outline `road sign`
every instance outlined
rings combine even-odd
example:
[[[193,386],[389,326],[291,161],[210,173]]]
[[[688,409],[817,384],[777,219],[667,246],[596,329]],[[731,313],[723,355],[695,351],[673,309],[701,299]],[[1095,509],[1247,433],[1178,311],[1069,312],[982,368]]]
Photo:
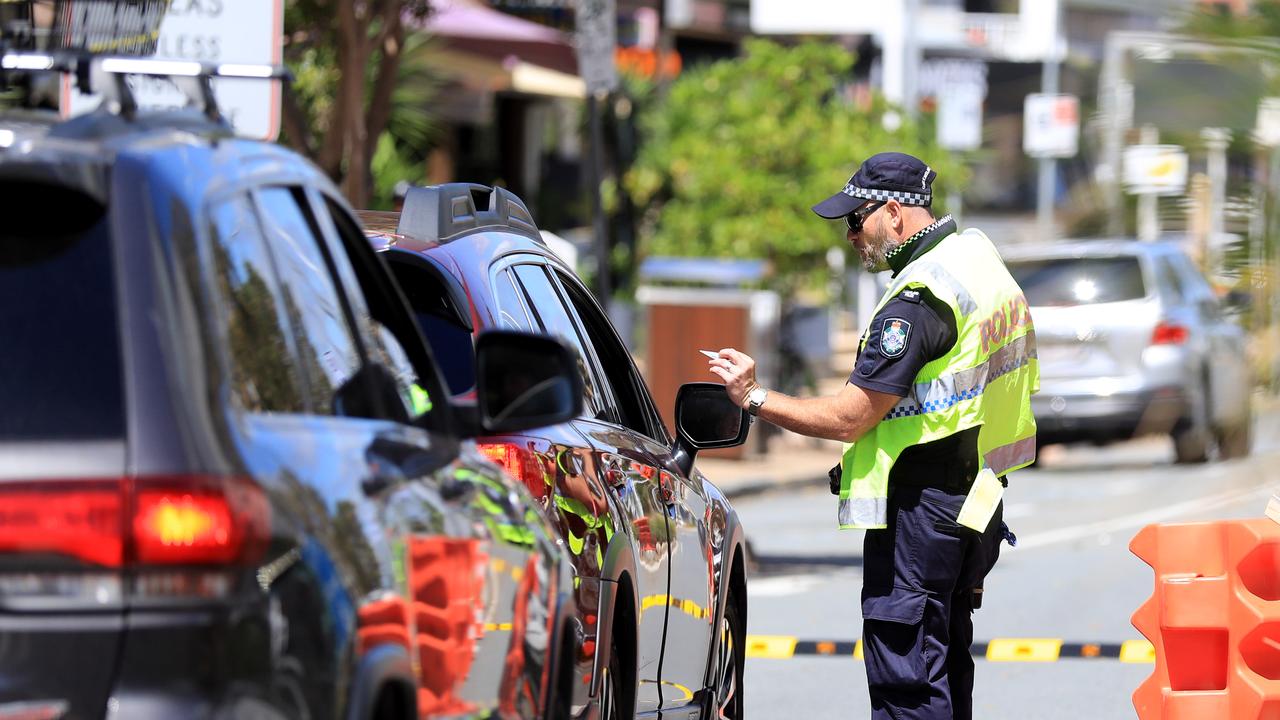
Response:
[[[612,92],[618,85],[618,78],[615,64],[617,20],[615,0],[580,0],[576,12],[576,35],[575,39],[580,75],[589,93]]]
[[[1065,94],[1037,94],[1027,95],[1024,106],[1024,124],[1023,147],[1028,155],[1039,158],[1064,158],[1076,155],[1078,147],[1079,123],[1079,102],[1077,96]]]
[[[1188,154],[1178,145],[1133,145],[1125,149],[1123,156],[1123,181],[1130,194],[1179,195],[1185,191],[1188,173]]]
[[[940,88],[938,96],[937,127],[938,143],[943,147],[950,150],[971,150],[979,148],[982,143],[982,111],[984,88],[978,84],[967,83],[945,88]]]
[[[282,61],[283,19],[283,1],[186,0],[172,3],[160,27],[155,57],[219,63],[278,64]],[[272,140],[278,136],[280,123],[280,83],[275,81],[216,79],[213,84],[219,107],[239,135]],[[186,98],[170,82],[154,78],[130,78],[140,108],[178,108],[186,104]],[[74,115],[90,111],[99,105],[100,97],[80,94],[66,78],[62,86],[61,105],[64,115]]]

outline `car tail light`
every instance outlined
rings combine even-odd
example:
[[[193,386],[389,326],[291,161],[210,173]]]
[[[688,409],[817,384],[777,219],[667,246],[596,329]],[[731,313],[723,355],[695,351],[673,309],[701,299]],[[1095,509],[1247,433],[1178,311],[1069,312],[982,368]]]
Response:
[[[189,478],[174,480],[155,480],[137,481],[132,521],[133,558],[141,565],[229,564],[256,561],[261,557],[269,531],[269,507],[259,488],[251,481],[234,478]]]
[[[1181,344],[1187,341],[1189,334],[1188,329],[1182,325],[1166,322],[1160,322],[1154,329],[1151,341],[1151,345],[1174,344]]]
[[[482,453],[495,463],[503,467],[507,473],[524,484],[536,495],[540,496],[551,482],[551,478],[541,456],[533,450],[511,443],[479,443],[478,447]]]
[[[124,499],[120,481],[95,481],[86,483],[63,482],[14,483],[0,487],[0,554],[46,554],[70,556],[90,564],[120,568],[123,558],[124,540],[122,526]]]
[[[234,568],[256,563],[265,551],[270,522],[269,503],[259,487],[248,479],[205,476],[169,476],[157,477],[0,483],[0,555],[24,555],[23,572],[0,571],[0,597],[7,601],[42,598],[86,599],[103,605],[120,600],[119,570],[130,570],[133,595],[140,597],[213,597],[225,594],[232,584]],[[80,561],[81,567],[64,564],[66,559]]]

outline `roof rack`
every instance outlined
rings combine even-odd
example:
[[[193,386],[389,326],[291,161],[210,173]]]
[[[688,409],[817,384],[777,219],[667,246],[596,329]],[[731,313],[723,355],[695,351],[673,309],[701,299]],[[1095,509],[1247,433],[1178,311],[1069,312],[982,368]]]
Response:
[[[198,107],[211,121],[225,124],[216,102],[211,83],[212,77],[292,81],[292,73],[283,66],[264,64],[218,63],[123,56],[105,56],[87,52],[65,51],[49,53],[4,51],[0,58],[0,85],[4,85],[4,75],[16,72],[49,72],[75,75],[79,91],[86,93],[100,93],[117,106],[120,115],[130,120],[137,116],[138,104],[125,78],[131,75],[169,78],[187,98],[189,104]]]
[[[406,194],[397,229],[397,234],[422,241],[445,243],[476,231],[496,229],[521,235],[545,245],[530,213],[519,197],[504,188],[468,183],[449,183],[439,185],[410,188]]]

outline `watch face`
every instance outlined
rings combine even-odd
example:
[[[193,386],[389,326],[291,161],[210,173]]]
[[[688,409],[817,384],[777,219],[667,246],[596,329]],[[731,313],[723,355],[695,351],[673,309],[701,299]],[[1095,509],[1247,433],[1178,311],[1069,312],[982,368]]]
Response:
[[[754,404],[759,404],[763,402],[766,396],[766,390],[762,388],[757,388],[748,395],[748,401]]]

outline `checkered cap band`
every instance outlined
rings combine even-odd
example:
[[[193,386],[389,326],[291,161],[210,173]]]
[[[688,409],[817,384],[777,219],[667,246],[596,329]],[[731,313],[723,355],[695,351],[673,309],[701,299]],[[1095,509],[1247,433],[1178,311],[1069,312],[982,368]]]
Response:
[[[915,193],[858,187],[852,184],[847,184],[841,192],[851,197],[882,202],[890,200],[895,200],[904,205],[925,206],[931,205],[931,193]]]

